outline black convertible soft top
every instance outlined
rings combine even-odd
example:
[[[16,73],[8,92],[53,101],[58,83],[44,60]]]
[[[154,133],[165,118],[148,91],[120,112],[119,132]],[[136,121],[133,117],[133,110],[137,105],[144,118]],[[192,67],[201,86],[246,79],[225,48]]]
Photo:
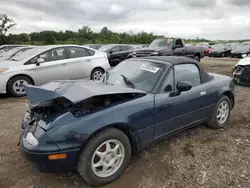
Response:
[[[195,64],[199,68],[201,76],[202,83],[205,83],[213,79],[213,76],[212,76],[205,71],[201,66],[199,62],[191,58],[182,56],[148,56],[146,57],[142,57],[134,58],[132,59],[143,60],[150,60],[157,61],[161,63],[165,64],[170,67],[174,65],[183,64]]]

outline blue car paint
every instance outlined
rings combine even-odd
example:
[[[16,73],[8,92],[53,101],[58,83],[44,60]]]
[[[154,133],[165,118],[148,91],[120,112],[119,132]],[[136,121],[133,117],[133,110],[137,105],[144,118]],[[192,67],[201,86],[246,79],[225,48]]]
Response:
[[[147,146],[153,141],[157,139],[197,123],[206,122],[208,118],[212,115],[215,106],[223,93],[228,92],[234,95],[234,88],[229,78],[224,76],[214,75],[214,79],[207,83],[202,84],[191,89],[190,91],[184,92],[177,96],[171,96],[167,93],[147,94],[144,96],[119,104],[104,109],[81,117],[76,117],[70,112],[54,115],[45,120],[39,122],[34,126],[27,126],[23,133],[21,145],[25,154],[29,156],[31,152],[33,161],[34,162],[45,168],[50,166],[51,161],[46,158],[49,153],[66,153],[70,156],[68,159],[60,161],[60,166],[65,163],[65,170],[71,171],[74,167],[78,152],[86,142],[91,135],[105,127],[117,125],[128,128],[135,139],[138,151]],[[39,145],[34,148],[29,147],[24,139],[27,132],[32,132],[39,141]],[[34,156],[44,156],[39,160]],[[205,92],[205,95],[201,95],[201,92]]]

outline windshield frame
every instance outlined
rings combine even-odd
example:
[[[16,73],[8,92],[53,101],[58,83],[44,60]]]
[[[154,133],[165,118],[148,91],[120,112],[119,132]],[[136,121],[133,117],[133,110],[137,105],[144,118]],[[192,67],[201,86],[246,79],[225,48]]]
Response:
[[[174,43],[174,39],[168,38],[158,38],[154,40],[149,44],[148,48],[149,47],[165,47],[171,49]],[[171,40],[171,44],[170,42],[169,45],[164,45],[159,45],[160,42],[166,41],[170,40]],[[153,45],[153,43],[156,43],[158,45]],[[167,44],[169,43],[167,42]]]
[[[117,73],[113,71],[122,67],[122,64],[133,61],[131,62],[135,63],[137,61],[144,63],[148,65],[153,64],[158,65],[157,67],[161,69],[161,70],[158,76],[155,81],[154,85],[153,86],[149,91],[138,88],[134,82],[129,79],[131,79],[129,76],[125,75],[135,86],[135,88],[134,89],[143,91],[148,93],[155,94],[157,93],[157,88],[158,88],[160,84],[160,80],[165,77],[164,74],[166,71],[170,66],[166,66],[168,65],[158,60],[142,59],[128,59],[119,64],[113,69],[108,70],[108,74],[104,74],[104,76],[102,82],[106,84],[117,85],[131,88],[130,86],[126,85],[126,83],[124,83],[123,78],[120,74],[124,74],[121,72]],[[120,79],[124,84],[117,84],[113,82],[117,79],[115,79],[111,83],[109,80],[112,76],[112,74],[116,75],[113,77],[119,78],[120,76]],[[106,75],[108,75],[108,79],[106,79]]]
[[[29,55],[28,55],[20,60],[21,59],[15,59],[15,57],[19,52],[13,56],[10,58],[10,60],[15,61],[20,61],[18,62],[29,60],[31,59],[38,54],[39,54],[49,49],[50,48],[38,47],[34,47],[32,48],[27,50],[23,52],[20,52],[22,54],[28,52],[32,51],[31,50],[35,52],[33,53]]]

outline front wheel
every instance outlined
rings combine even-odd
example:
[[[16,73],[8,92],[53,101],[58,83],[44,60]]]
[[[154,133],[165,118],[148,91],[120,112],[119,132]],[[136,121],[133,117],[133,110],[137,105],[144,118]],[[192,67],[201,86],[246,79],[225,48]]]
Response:
[[[7,85],[7,92],[10,96],[15,97],[22,97],[26,95],[25,88],[24,90],[24,85],[31,84],[32,84],[31,80],[28,77],[24,76],[17,76],[9,80],[8,84]]]
[[[95,135],[88,143],[81,152],[77,164],[77,169],[79,173],[87,183],[98,186],[108,184],[120,177],[127,167],[131,157],[131,145],[129,140],[127,136],[121,131],[113,128],[109,128]]]
[[[215,129],[219,129],[225,127],[228,122],[231,112],[232,107],[231,100],[226,96],[222,96],[220,100],[218,102],[214,110],[212,117],[211,116],[208,122],[208,126],[209,126]]]

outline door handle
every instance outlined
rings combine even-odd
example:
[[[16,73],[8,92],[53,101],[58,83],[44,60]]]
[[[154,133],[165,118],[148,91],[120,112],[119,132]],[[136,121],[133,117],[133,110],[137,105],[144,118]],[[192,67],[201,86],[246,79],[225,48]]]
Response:
[[[62,64],[63,68],[64,67],[68,65],[65,63]]]
[[[201,96],[206,95],[206,91],[203,91],[201,92],[200,93]]]

